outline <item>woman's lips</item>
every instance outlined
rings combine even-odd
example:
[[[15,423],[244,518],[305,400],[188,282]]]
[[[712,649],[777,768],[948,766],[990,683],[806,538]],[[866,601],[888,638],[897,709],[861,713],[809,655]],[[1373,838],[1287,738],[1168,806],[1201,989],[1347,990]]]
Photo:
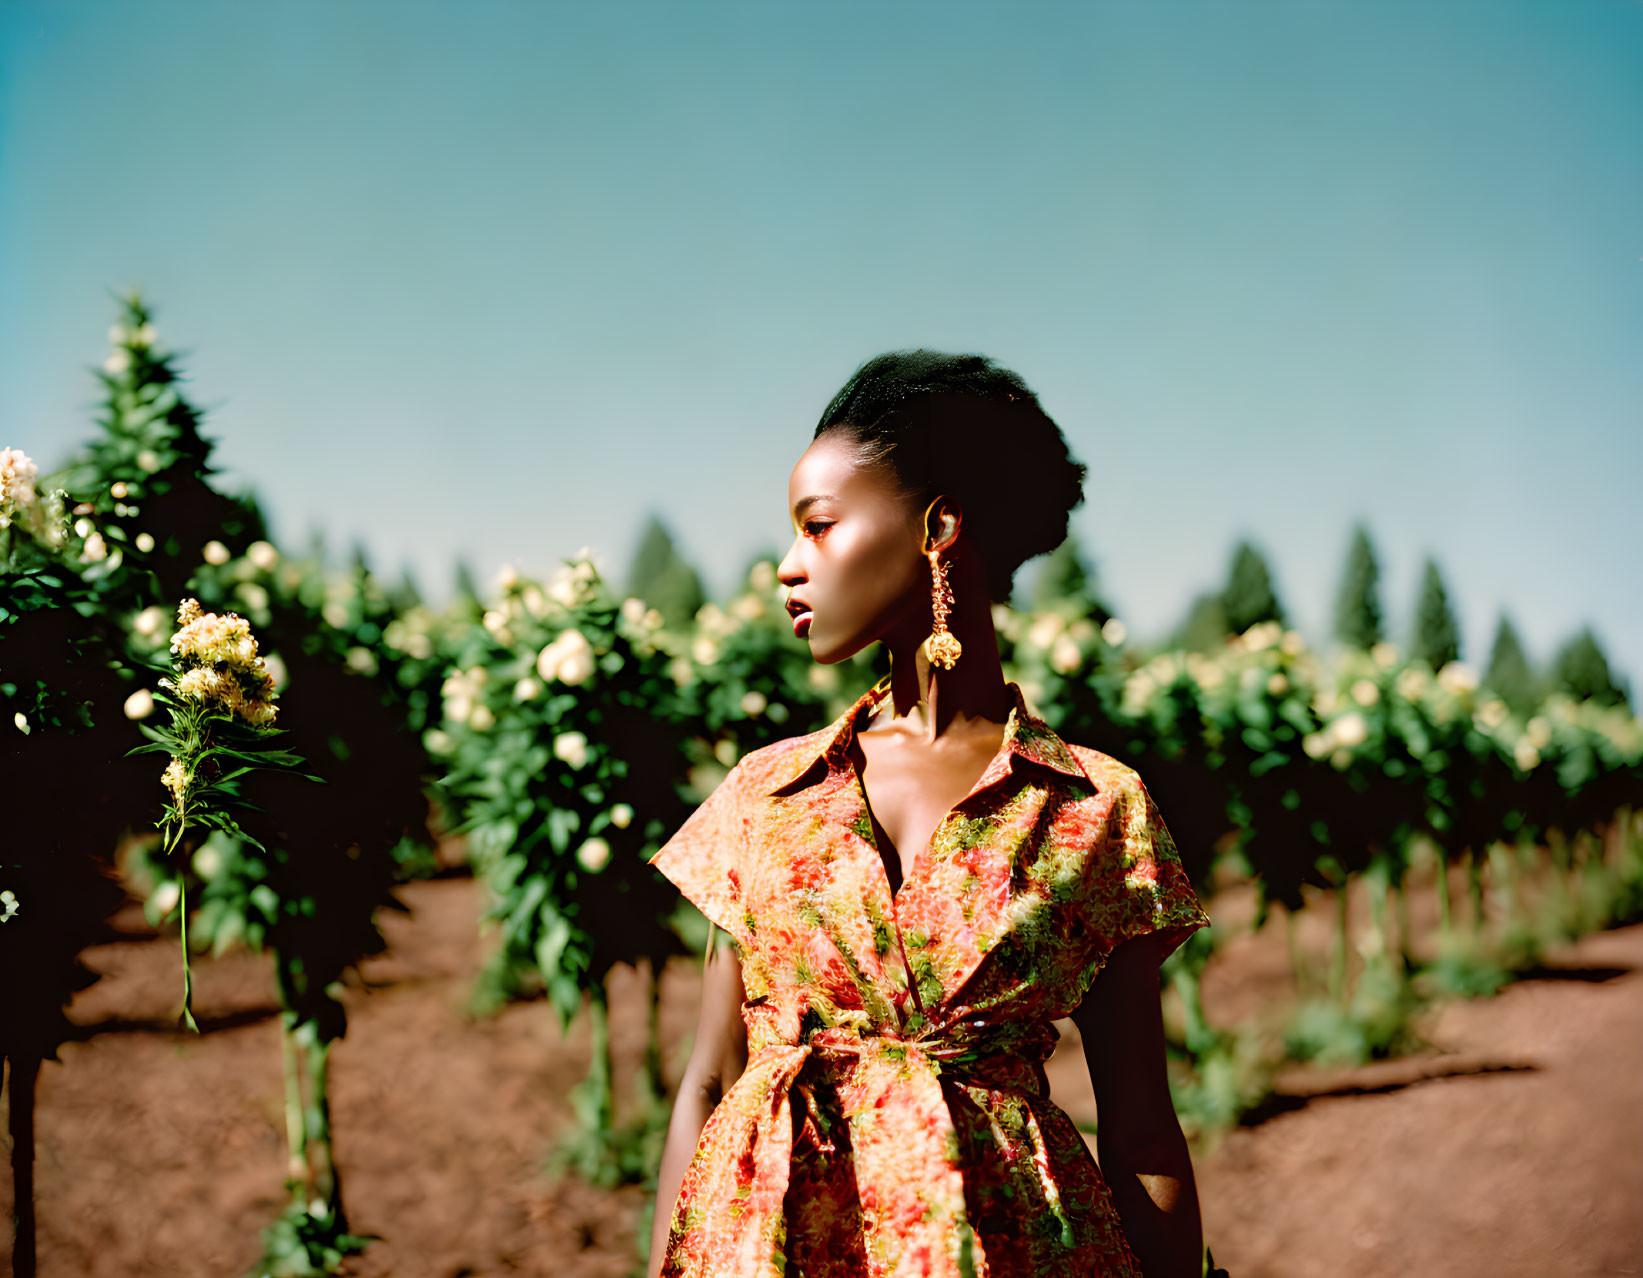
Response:
[[[794,619],[793,624],[794,633],[797,638],[803,639],[808,635],[814,615],[809,611],[800,612]]]

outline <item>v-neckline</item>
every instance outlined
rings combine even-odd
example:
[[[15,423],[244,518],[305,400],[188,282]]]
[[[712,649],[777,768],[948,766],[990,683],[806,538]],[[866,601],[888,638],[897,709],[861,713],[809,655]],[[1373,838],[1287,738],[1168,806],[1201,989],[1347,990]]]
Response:
[[[924,846],[916,853],[910,866],[904,867],[899,886],[892,887],[885,856],[875,832],[876,820],[867,791],[862,767],[858,767],[850,749],[843,752],[865,820],[866,835],[864,841],[873,852],[883,889],[890,906],[890,920],[896,929],[898,944],[901,939],[900,902],[903,895],[920,876],[920,867],[927,864],[932,855],[936,840],[946,825],[986,782],[1000,755],[1007,751],[1010,738],[1010,720],[1007,716],[999,745],[967,792],[939,818]],[[859,738],[866,725],[851,724],[850,743],[866,764],[866,753],[860,748]],[[870,721],[883,702],[870,702],[864,713]],[[892,695],[887,687],[884,694],[886,700]]]

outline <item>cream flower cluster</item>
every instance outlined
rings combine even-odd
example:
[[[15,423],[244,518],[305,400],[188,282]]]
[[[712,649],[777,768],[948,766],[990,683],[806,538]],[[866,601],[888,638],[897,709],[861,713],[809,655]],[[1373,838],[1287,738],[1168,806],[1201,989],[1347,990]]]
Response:
[[[37,464],[22,451],[8,447],[0,450],[0,531],[16,524],[36,540],[52,549],[59,548],[66,538],[66,522],[64,493],[57,489],[42,499],[36,488],[39,473]]]
[[[536,671],[546,683],[558,682],[574,686],[583,683],[595,672],[595,653],[586,636],[577,628],[569,628],[540,651],[536,663]]]
[[[252,726],[271,726],[276,716],[274,681],[258,652],[257,642],[250,632],[249,623],[236,614],[205,613],[195,599],[185,599],[176,616],[180,628],[172,637],[170,648],[183,670],[173,686],[180,695],[192,699],[217,703]]]

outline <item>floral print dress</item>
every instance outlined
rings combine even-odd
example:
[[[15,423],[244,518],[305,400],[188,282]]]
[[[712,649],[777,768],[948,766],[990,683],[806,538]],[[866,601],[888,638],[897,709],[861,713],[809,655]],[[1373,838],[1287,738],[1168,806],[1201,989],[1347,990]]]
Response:
[[[830,727],[747,754],[651,862],[734,941],[746,990],[747,1067],[707,1119],[675,1206],[662,1274],[710,1278],[1023,1278],[1042,1275],[1140,1275],[1099,1168],[1069,1117],[1050,1101],[1043,1065],[1059,1035],[1051,1022],[1074,1012],[1111,951],[1126,938],[1161,930],[1179,942],[1207,922],[1160,815],[1136,772],[1101,752],[1067,744],[1030,711],[1017,684],[1001,748],[968,795],[945,816],[894,895],[874,837],[865,792],[849,752],[854,733],[890,691],[875,687]]]

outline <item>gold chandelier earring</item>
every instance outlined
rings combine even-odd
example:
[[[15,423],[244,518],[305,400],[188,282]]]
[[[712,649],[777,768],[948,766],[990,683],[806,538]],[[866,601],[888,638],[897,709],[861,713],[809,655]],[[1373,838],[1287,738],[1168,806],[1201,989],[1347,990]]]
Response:
[[[948,579],[949,565],[940,560],[938,551],[928,546],[929,538],[926,531],[925,552],[930,564],[932,577],[932,606],[933,628],[923,645],[923,651],[931,663],[944,669],[952,669],[962,654],[962,645],[947,628],[946,621],[953,608],[954,598]],[[925,512],[927,521],[930,509],[935,505],[934,500]]]

